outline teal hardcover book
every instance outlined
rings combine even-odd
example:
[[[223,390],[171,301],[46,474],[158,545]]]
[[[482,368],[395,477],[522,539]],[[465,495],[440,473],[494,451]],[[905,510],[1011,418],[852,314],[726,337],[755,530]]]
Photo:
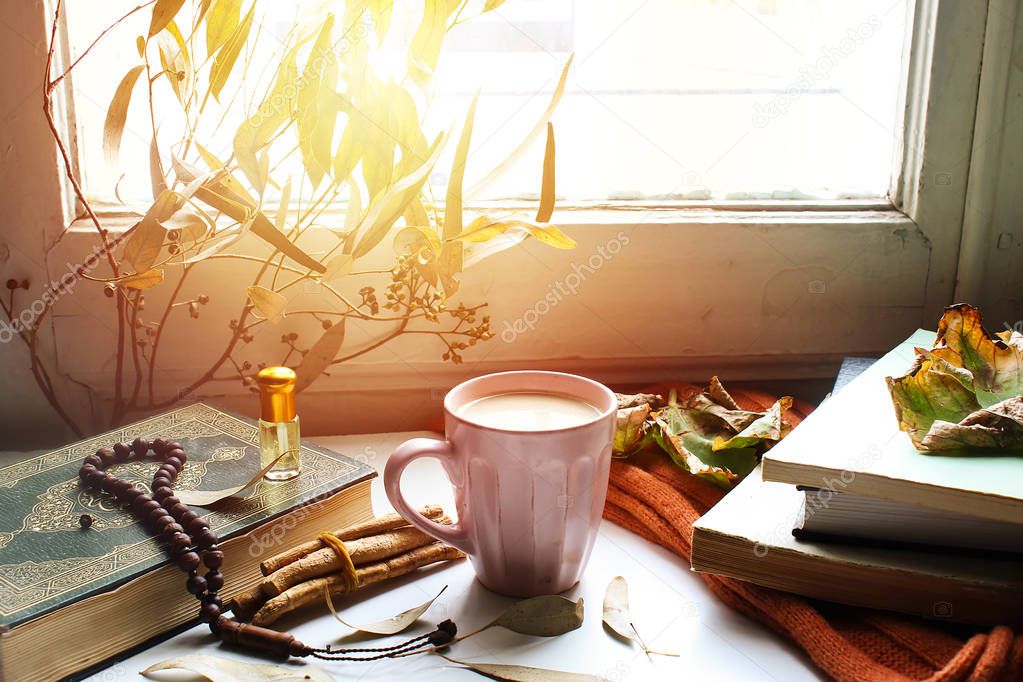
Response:
[[[931,348],[936,333],[919,330],[822,404],[790,434],[766,454],[763,461],[763,480],[786,483],[902,502],[947,511],[964,513],[1000,521],[1023,524],[1023,454],[1010,452],[994,454],[945,454],[920,452],[900,429],[885,378],[904,375],[914,361],[914,347]]]
[[[23,679],[19,672],[32,669],[33,675],[50,680],[95,664],[194,619],[197,611],[177,568],[171,565],[161,545],[127,512],[105,497],[81,488],[77,474],[83,458],[101,447],[140,436],[150,439],[161,437],[180,442],[190,457],[174,488],[216,490],[243,484],[261,469],[256,423],[199,402],[46,453],[0,463],[0,679]],[[225,601],[234,593],[250,586],[259,578],[258,562],[324,530],[371,517],[368,486],[376,471],[345,456],[303,442],[301,475],[289,481],[260,481],[245,492],[207,507],[193,507],[218,535],[225,553]],[[147,488],[158,465],[150,462],[131,462],[114,467],[115,474]],[[48,641],[62,641],[59,653],[39,643]],[[86,513],[93,521],[87,530],[78,521]]]

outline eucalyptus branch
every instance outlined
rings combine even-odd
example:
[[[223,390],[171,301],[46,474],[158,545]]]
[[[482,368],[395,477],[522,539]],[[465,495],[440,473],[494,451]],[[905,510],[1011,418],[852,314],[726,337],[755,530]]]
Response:
[[[311,316],[328,333],[349,321],[382,323],[364,346],[329,359],[308,354],[317,342],[297,344],[298,332],[284,326],[285,362],[312,357],[307,371],[321,373],[331,366],[358,358],[407,333],[436,338],[446,361],[461,362],[459,351],[493,337],[488,316],[476,319],[483,304],[453,308],[450,300],[461,265],[460,243],[443,237],[437,203],[425,178],[434,170],[442,150],[419,142],[436,138],[423,129],[430,100],[406,76],[387,81],[367,59],[372,44],[342,50],[343,42],[367,39],[355,32],[368,10],[363,6],[349,26],[337,27],[327,18],[308,32],[297,18],[279,50],[264,62],[256,44],[264,34],[250,12],[213,46],[207,23],[205,47],[196,36],[221,4],[207,4],[208,13],[197,13],[194,21],[176,21],[189,35],[174,35],[180,50],[173,67],[156,62],[149,35],[142,50],[151,138],[150,153],[154,201],[135,226],[113,238],[90,204],[54,116],[54,91],[112,30],[133,14],[158,4],[164,12],[177,13],[185,3],[142,2],[100,33],[63,73],[52,77],[64,0],[56,0],[43,92],[44,113],[66,176],[84,216],[94,228],[111,273],[78,273],[85,280],[103,285],[114,300],[118,328],[110,421],[117,424],[130,412],[167,408],[211,382],[238,380],[251,385],[252,362],[241,354],[239,343],[252,341],[252,331],[287,314],[308,323]],[[159,397],[157,380],[167,328],[179,320],[171,312],[184,305],[195,318],[206,296],[183,301],[183,289],[193,270],[227,260],[257,263],[246,294],[245,281],[225,291],[245,295],[225,341],[182,390]],[[389,230],[413,210],[423,237],[396,257],[394,268],[347,268],[343,283],[359,287],[357,297],[318,274],[346,243],[343,239],[315,257],[304,250],[305,234],[323,220],[346,186],[360,192],[369,171],[391,179],[369,205],[381,207],[373,226],[361,226],[360,255],[387,243]],[[104,127],[104,146],[121,141],[135,83],[143,70],[133,66],[116,90]],[[290,200],[277,210],[295,220],[279,230],[263,210],[269,187],[281,187],[280,169],[296,158],[303,165]],[[42,393],[69,425],[56,388],[38,353],[38,326],[18,337],[29,350],[32,372]],[[164,286],[164,271],[179,264],[183,268],[154,322],[142,313],[149,287]],[[224,168],[207,175],[176,170],[170,195],[164,163],[169,148],[185,163],[201,156],[205,165]],[[289,311],[284,292],[313,280],[327,302]],[[218,253],[243,229],[269,246],[263,254]],[[466,21],[467,0],[461,1],[438,27],[424,19],[419,29],[437,32],[430,39],[441,43],[451,27]],[[180,120],[167,125],[157,101],[159,75],[165,75],[177,98],[171,114]],[[530,225],[530,230],[547,232],[545,241],[569,249],[572,242],[552,226]],[[225,159],[210,160],[203,149],[221,150],[224,139],[233,141]],[[453,168],[465,166],[470,140],[458,144]],[[553,201],[553,177],[544,176],[541,206]],[[436,54],[415,56],[427,70],[436,68]],[[241,112],[245,128],[227,130],[232,115]],[[353,149],[333,146],[338,136],[357,141]],[[13,315],[13,294],[3,306],[9,318]],[[68,225],[47,249],[49,253],[70,229]],[[208,132],[220,132],[225,138],[199,139]],[[176,81],[178,69],[186,69],[190,77]],[[184,130],[176,140],[167,140],[174,130]],[[124,241],[123,257],[113,252]],[[175,18],[162,15],[165,27]],[[313,50],[299,50],[308,41]]]
[[[57,77],[52,83],[54,87],[64,80],[71,72],[95,47],[107,34],[131,16],[140,11],[155,4],[156,0],[148,0],[148,1],[135,7],[127,12],[101,32],[66,70]],[[56,33],[57,18],[59,18],[62,0],[57,0],[53,33]],[[51,35],[51,50],[55,43]],[[49,68],[47,73],[50,73]]]

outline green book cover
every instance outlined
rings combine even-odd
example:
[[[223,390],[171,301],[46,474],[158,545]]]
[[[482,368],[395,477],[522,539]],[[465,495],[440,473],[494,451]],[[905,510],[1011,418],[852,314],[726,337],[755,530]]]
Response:
[[[915,347],[932,348],[936,336],[934,332],[919,330],[825,402],[764,457],[763,476],[765,480],[807,486],[908,503],[1016,523],[1023,523],[1023,456],[1018,453],[992,454],[951,454],[927,453],[916,450],[907,434],[900,430],[885,378],[905,375],[913,362]]]
[[[95,495],[81,487],[77,474],[83,459],[98,448],[141,436],[151,440],[160,437],[181,442],[189,458],[174,488],[216,490],[244,484],[261,468],[256,423],[199,402],[39,455],[23,457],[15,461],[0,461],[0,632],[68,604],[114,588],[169,561],[162,548],[127,511],[121,510],[105,495]],[[224,542],[303,505],[311,503],[376,475],[370,466],[303,442],[301,475],[288,481],[274,482],[263,480],[237,498],[226,499],[209,508],[194,507]],[[116,466],[115,473],[148,489],[158,463],[132,462]],[[79,518],[88,513],[94,520],[88,531],[81,528]]]

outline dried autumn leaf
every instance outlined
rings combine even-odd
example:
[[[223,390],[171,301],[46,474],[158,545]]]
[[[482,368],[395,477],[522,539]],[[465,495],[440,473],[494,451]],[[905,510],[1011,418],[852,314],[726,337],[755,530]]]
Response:
[[[247,292],[250,299],[259,315],[275,324],[285,317],[288,302],[286,298],[279,293],[258,285],[248,286]]]
[[[615,456],[626,456],[639,448],[645,441],[645,437],[649,429],[648,418],[652,409],[648,403],[617,410],[616,429],[612,445],[612,451]]]
[[[209,506],[227,498],[232,497],[245,490],[258,484],[263,478],[277,463],[283,456],[291,454],[291,451],[284,451],[257,472],[243,484],[215,490],[175,490],[175,494],[182,503],[194,506]]]
[[[930,451],[952,451],[957,450],[968,451],[982,449],[1005,450],[1023,450],[1023,396],[1018,396],[976,411],[957,423],[935,421],[922,440],[923,448]]]
[[[935,353],[954,366],[964,368],[972,377],[978,401],[983,407],[1023,394],[1023,335],[1015,334],[990,335],[983,327],[979,309],[966,305],[957,305],[946,309],[938,327]]]
[[[576,602],[559,595],[545,595],[519,601],[508,608],[483,629],[499,626],[521,634],[547,637],[560,635],[578,628],[583,624],[584,604],[582,597]]]
[[[791,428],[784,420],[783,415],[792,405],[792,399],[788,397],[782,397],[773,404],[765,414],[754,421],[739,433],[726,439],[722,436],[716,436],[712,446],[715,451],[733,448],[742,448],[757,447],[763,444],[769,445],[780,441],[788,432]]]
[[[328,607],[334,618],[351,629],[372,634],[385,635],[392,635],[403,631],[416,622],[441,595],[447,589],[446,585],[434,597],[419,605],[411,608],[387,619],[364,625],[354,625],[341,618],[336,611],[328,590],[324,591],[325,596]]]
[[[536,217],[536,223],[547,223],[552,216],[555,206],[555,143],[553,123],[547,122],[547,139],[543,167],[540,203]]]
[[[727,489],[747,475],[757,464],[761,455],[789,432],[791,425],[784,420],[784,414],[791,404],[791,398],[781,398],[765,412],[741,411],[714,376],[707,389],[682,403],[673,395],[663,407],[660,397],[651,395],[619,396],[620,417],[615,437],[615,453],[623,457],[652,443],[664,450],[678,466],[691,473],[705,478]],[[652,407],[643,427],[629,417],[628,410],[634,410],[648,404]]]
[[[148,35],[151,38],[164,29],[175,17],[183,5],[185,0],[156,0],[154,6],[150,25]]]
[[[125,287],[141,290],[151,288],[162,283],[164,278],[164,274],[163,270],[154,268],[142,273],[131,275],[120,280],[120,284]]]
[[[301,392],[314,382],[331,364],[336,357],[343,343],[345,335],[345,319],[343,318],[327,329],[305,355],[300,365],[296,371],[298,378],[296,382],[296,392]]]
[[[519,665],[472,662],[464,661],[437,654],[448,661],[462,666],[479,674],[495,680],[511,682],[606,682],[606,678],[594,675]]]
[[[603,623],[615,633],[622,638],[639,642],[646,649],[635,630],[629,610],[627,590],[627,584],[623,576],[617,576],[611,580],[606,589],[603,605]]]
[[[1004,449],[1023,448],[1023,436],[1016,425],[1013,399],[1023,395],[1023,335],[1009,332],[993,336],[984,330],[979,310],[970,306],[961,304],[946,308],[939,325],[934,347],[929,350],[916,348],[916,359],[906,375],[896,378],[888,377],[887,382],[900,428],[908,434],[917,449],[925,451]]]
[[[602,620],[604,625],[621,638],[634,641],[641,646],[645,653],[672,656],[677,656],[677,654],[667,654],[651,650],[642,640],[634,624],[629,606],[627,582],[623,576],[617,576],[611,580],[606,589],[603,605],[603,613]]]
[[[213,682],[333,682],[335,678],[324,670],[310,665],[290,665],[286,666],[263,663],[250,663],[239,660],[203,654],[189,654],[183,656],[167,659],[146,668],[140,674],[151,679],[166,679],[162,677],[155,677],[152,673],[168,670],[182,670],[191,672]]]
[[[127,72],[118,85],[108,108],[104,125],[103,144],[104,152],[107,162],[115,166],[118,162],[119,150],[132,94],[135,85],[144,68],[143,64],[134,67]]]

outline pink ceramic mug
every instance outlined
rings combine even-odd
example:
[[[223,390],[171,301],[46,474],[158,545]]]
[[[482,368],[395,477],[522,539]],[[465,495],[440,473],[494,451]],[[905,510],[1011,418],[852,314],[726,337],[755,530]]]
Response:
[[[462,383],[450,391],[444,400],[446,441],[418,437],[401,444],[390,457],[384,472],[385,491],[392,505],[410,524],[468,554],[481,583],[494,591],[510,596],[524,597],[561,592],[577,583],[592,550],[606,497],[617,406],[615,394],[595,381],[568,374],[538,371],[515,371],[482,376]],[[581,399],[596,407],[599,413],[590,421],[572,427],[537,431],[522,431],[485,426],[458,415],[459,408],[469,402],[490,395],[516,392],[551,392]],[[458,522],[450,526],[438,524],[412,509],[400,492],[400,478],[408,463],[423,456],[439,459],[455,489]]]

